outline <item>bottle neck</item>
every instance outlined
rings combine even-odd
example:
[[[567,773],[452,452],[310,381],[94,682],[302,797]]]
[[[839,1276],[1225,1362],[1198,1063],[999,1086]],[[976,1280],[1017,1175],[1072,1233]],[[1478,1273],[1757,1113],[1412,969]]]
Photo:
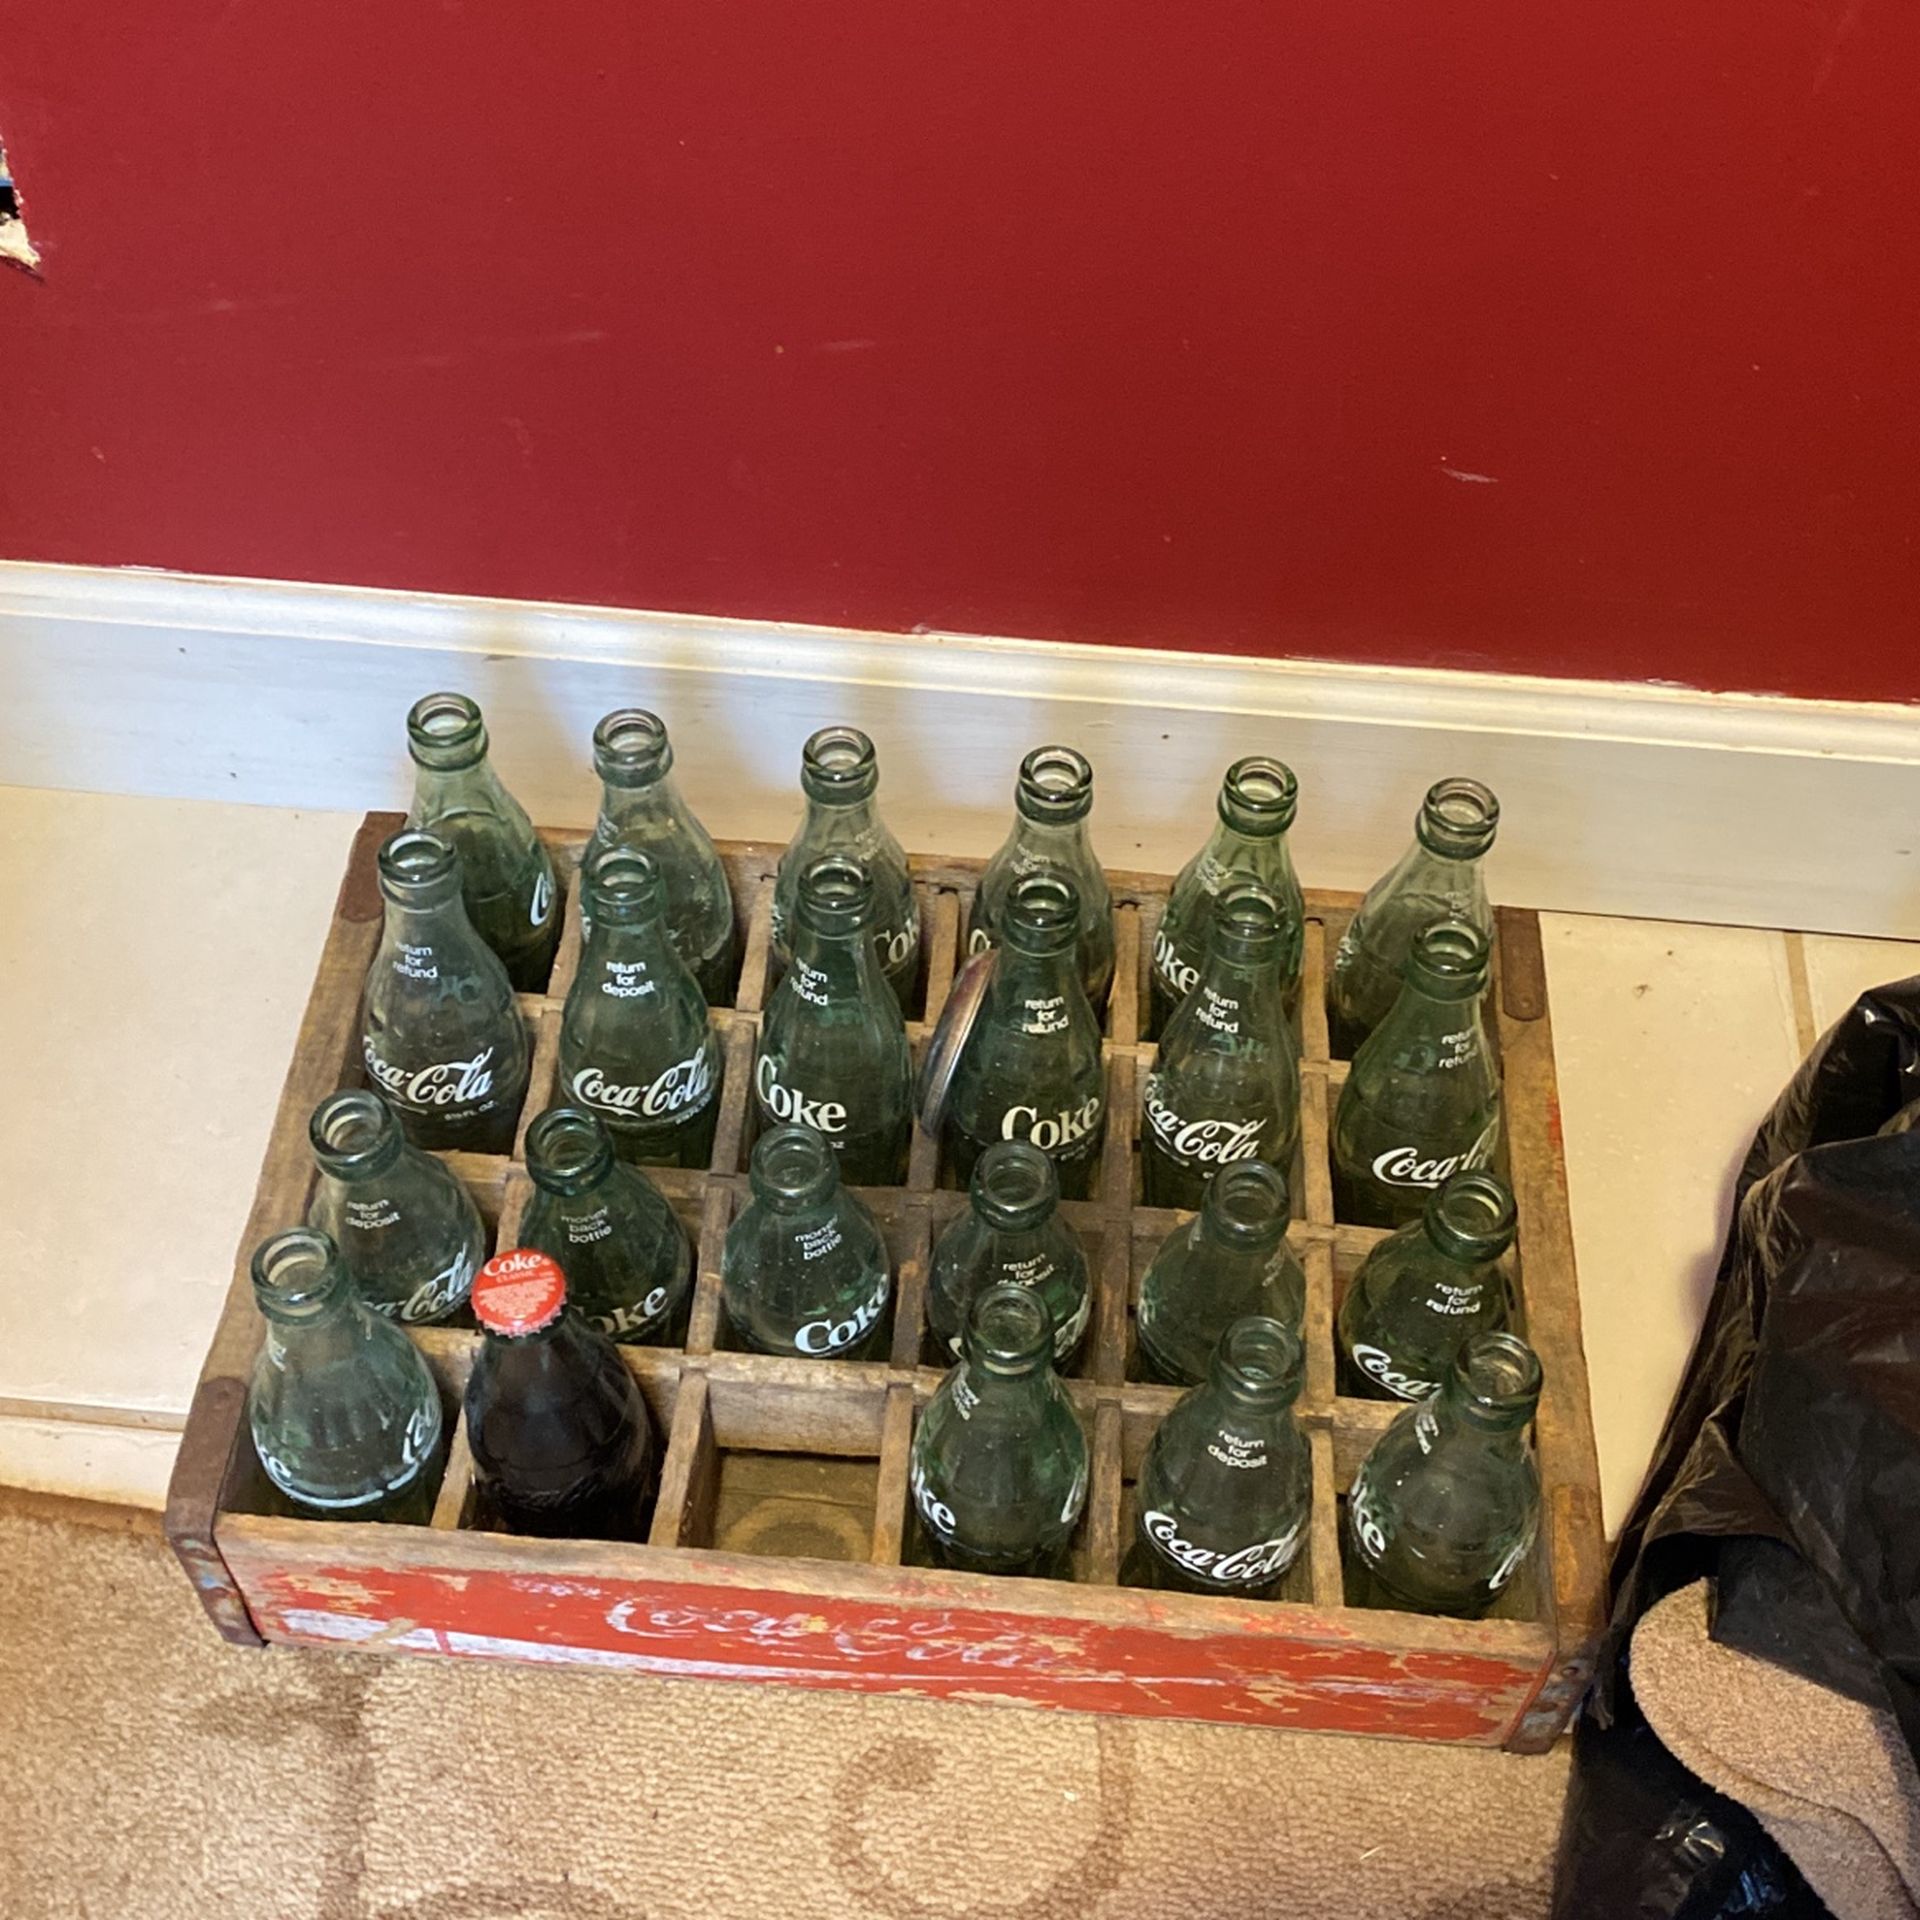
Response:
[[[1087,838],[1085,817],[1068,821],[1037,819],[1022,811],[1016,811],[1016,844],[1033,856],[1031,863],[1034,867],[1046,866],[1067,867],[1093,863]]]
[[[887,990],[878,964],[870,929],[863,923],[822,926],[803,910],[795,918],[792,940],[791,990],[809,1002],[870,996]]]
[[[1428,1436],[1434,1448],[1449,1447],[1514,1458],[1524,1455],[1528,1425],[1533,1411],[1531,1402],[1523,1408],[1504,1406],[1492,1409],[1475,1399],[1461,1387],[1457,1374],[1450,1374],[1434,1397],[1428,1401],[1415,1418],[1432,1422]]]
[[[1211,1263],[1238,1271],[1263,1271],[1279,1256],[1285,1237],[1285,1221],[1278,1221],[1270,1232],[1253,1233],[1232,1228],[1221,1221],[1212,1207],[1204,1204],[1190,1229],[1192,1247],[1203,1250]]]
[[[415,898],[386,898],[382,943],[391,951],[397,949],[396,969],[404,976],[434,978],[433,958],[476,940],[456,884],[452,891],[438,897],[424,894]]]
[[[420,823],[429,826],[450,815],[464,813],[504,814],[507,809],[507,795],[485,754],[462,766],[438,767],[421,764],[416,767],[414,815]]]
[[[265,1316],[265,1350],[276,1363],[288,1367],[315,1366],[331,1363],[352,1353],[361,1342],[360,1308],[344,1285],[328,1299],[290,1314],[283,1310]]]
[[[1068,1025],[1067,1009],[1075,995],[1085,996],[1079,977],[1076,948],[1071,943],[1049,955],[1024,952],[1009,941],[1004,941],[992,978],[993,1002],[999,1018],[1034,1036],[1062,1030]]]
[[[616,829],[633,827],[648,828],[661,832],[684,825],[685,814],[671,773],[663,772],[640,784],[603,780],[601,817],[604,824]]]
[[[635,921],[609,919],[599,910],[593,916],[582,954],[581,970],[594,987],[615,1000],[652,1004],[681,968],[661,916]]]
[[[872,793],[852,798],[837,796],[826,798],[809,792],[806,796],[806,813],[802,829],[803,838],[824,841],[844,841],[864,836],[874,828],[877,819],[876,798]]]
[[[976,1352],[968,1352],[964,1378],[956,1383],[955,1398],[963,1414],[970,1418],[982,1413],[989,1418],[1019,1419],[1038,1415],[1045,1410],[1055,1388],[1054,1373],[1045,1354],[1024,1370],[1014,1371],[1001,1364],[984,1362]],[[967,1405],[970,1394],[974,1405]]]
[[[1417,964],[1410,964],[1397,999],[1368,1046],[1386,1052],[1403,1041],[1437,1034],[1445,1036],[1445,1045],[1437,1060],[1441,1067],[1454,1068],[1486,1048],[1481,1002],[1484,983],[1463,995],[1455,983],[1436,984]]]
[[[1216,944],[1204,964],[1191,1001],[1195,1018],[1204,1030],[1244,1038],[1270,1038],[1277,1034],[1284,1019],[1279,983],[1277,947],[1270,945],[1253,958],[1239,952],[1222,951]]]

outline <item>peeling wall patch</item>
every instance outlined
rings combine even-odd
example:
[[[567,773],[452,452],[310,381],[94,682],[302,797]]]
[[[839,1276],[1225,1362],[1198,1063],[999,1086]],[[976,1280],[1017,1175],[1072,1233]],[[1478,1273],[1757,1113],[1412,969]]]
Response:
[[[29,239],[23,216],[21,198],[4,150],[0,147],[0,257],[29,270],[38,269],[39,257]]]

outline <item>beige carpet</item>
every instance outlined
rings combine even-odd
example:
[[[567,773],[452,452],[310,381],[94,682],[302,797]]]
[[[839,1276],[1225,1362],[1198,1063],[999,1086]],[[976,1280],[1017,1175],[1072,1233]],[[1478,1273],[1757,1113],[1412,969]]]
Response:
[[[209,1630],[149,1519],[0,1493],[0,1913],[7,1920],[671,1920],[865,1920],[1144,1920],[1495,1919],[1541,1915],[1566,1778],[1564,1751],[1540,1760],[1404,1744],[653,1679],[362,1655],[228,1649]]]

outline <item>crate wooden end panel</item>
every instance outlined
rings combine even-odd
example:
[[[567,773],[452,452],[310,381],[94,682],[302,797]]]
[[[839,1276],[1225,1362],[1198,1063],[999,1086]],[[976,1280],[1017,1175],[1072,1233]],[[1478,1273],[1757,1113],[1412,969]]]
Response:
[[[1086,1348],[1065,1382],[1090,1437],[1090,1496],[1066,1581],[991,1580],[924,1567],[906,1492],[913,1424],[941,1375],[925,1363],[925,1278],[933,1240],[966,1202],[951,1186],[936,1142],[916,1133],[903,1187],[864,1190],[896,1265],[893,1326],[881,1361],[793,1362],[728,1350],[720,1304],[720,1255],[757,1127],[749,1073],[768,977],[773,847],[726,847],[743,942],[735,1003],[713,1011],[726,1056],[714,1153],[707,1170],[654,1172],[696,1241],[696,1292],[684,1349],[623,1348],[666,1441],[661,1495],[646,1546],[518,1540],[484,1530],[458,1405],[477,1335],[451,1327],[417,1332],[454,1417],[445,1473],[429,1527],[341,1525],[292,1518],[266,1485],[245,1438],[244,1382],[260,1337],[245,1265],[256,1239],[303,1216],[312,1187],[305,1121],[324,1093],[359,1080],[358,999],[379,929],[373,855],[399,816],[373,815],[357,841],[174,1482],[168,1529],[216,1624],[231,1638],[596,1665],[1538,1749],[1552,1743],[1584,1687],[1600,1619],[1604,1552],[1558,1126],[1551,1033],[1535,915],[1500,910],[1492,1024],[1505,1075],[1509,1124],[1502,1160],[1520,1200],[1521,1233],[1513,1264],[1521,1326],[1541,1354],[1547,1380],[1534,1441],[1545,1490],[1540,1543],[1488,1620],[1456,1623],[1344,1605],[1339,1508],[1358,1462],[1399,1408],[1337,1395],[1331,1330],[1341,1292],[1381,1232],[1335,1219],[1327,1136],[1347,1063],[1330,1057],[1322,997],[1326,963],[1354,906],[1351,897],[1310,893],[1294,1243],[1308,1280],[1303,1420],[1312,1446],[1314,1498],[1307,1548],[1275,1602],[1238,1602],[1138,1591],[1117,1584],[1134,1517],[1133,1483],[1152,1432],[1178,1393],[1138,1379],[1132,1313],[1151,1254],[1184,1216],[1139,1204],[1139,1099],[1155,1048],[1139,1037],[1164,879],[1113,873],[1117,967],[1106,1044],[1110,1134],[1095,1195],[1063,1209],[1086,1246],[1096,1295]],[[915,858],[927,953],[908,1024],[917,1054],[950,988],[980,862]],[[535,1045],[525,1121],[553,1100],[559,1015],[579,961],[578,916],[570,915],[546,992],[521,997]],[[445,1155],[502,1244],[512,1244],[529,1189],[516,1156]],[[583,837],[547,835],[569,872]]]

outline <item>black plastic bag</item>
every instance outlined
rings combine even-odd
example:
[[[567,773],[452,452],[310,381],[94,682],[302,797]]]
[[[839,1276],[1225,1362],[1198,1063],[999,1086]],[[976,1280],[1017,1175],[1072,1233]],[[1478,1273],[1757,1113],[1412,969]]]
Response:
[[[1745,1913],[1818,1914],[1825,1911],[1751,1817],[1665,1756],[1632,1700],[1625,1655],[1634,1624],[1662,1596],[1709,1573],[1717,1580],[1713,1636],[1892,1713],[1920,1756],[1920,1127],[1920,977],[1866,993],[1822,1040],[1763,1123],[1739,1175],[1734,1220],[1704,1324],[1645,1486],[1614,1554],[1612,1617],[1576,1750],[1575,1777],[1560,1849],[1554,1920],[1681,1920]]]

